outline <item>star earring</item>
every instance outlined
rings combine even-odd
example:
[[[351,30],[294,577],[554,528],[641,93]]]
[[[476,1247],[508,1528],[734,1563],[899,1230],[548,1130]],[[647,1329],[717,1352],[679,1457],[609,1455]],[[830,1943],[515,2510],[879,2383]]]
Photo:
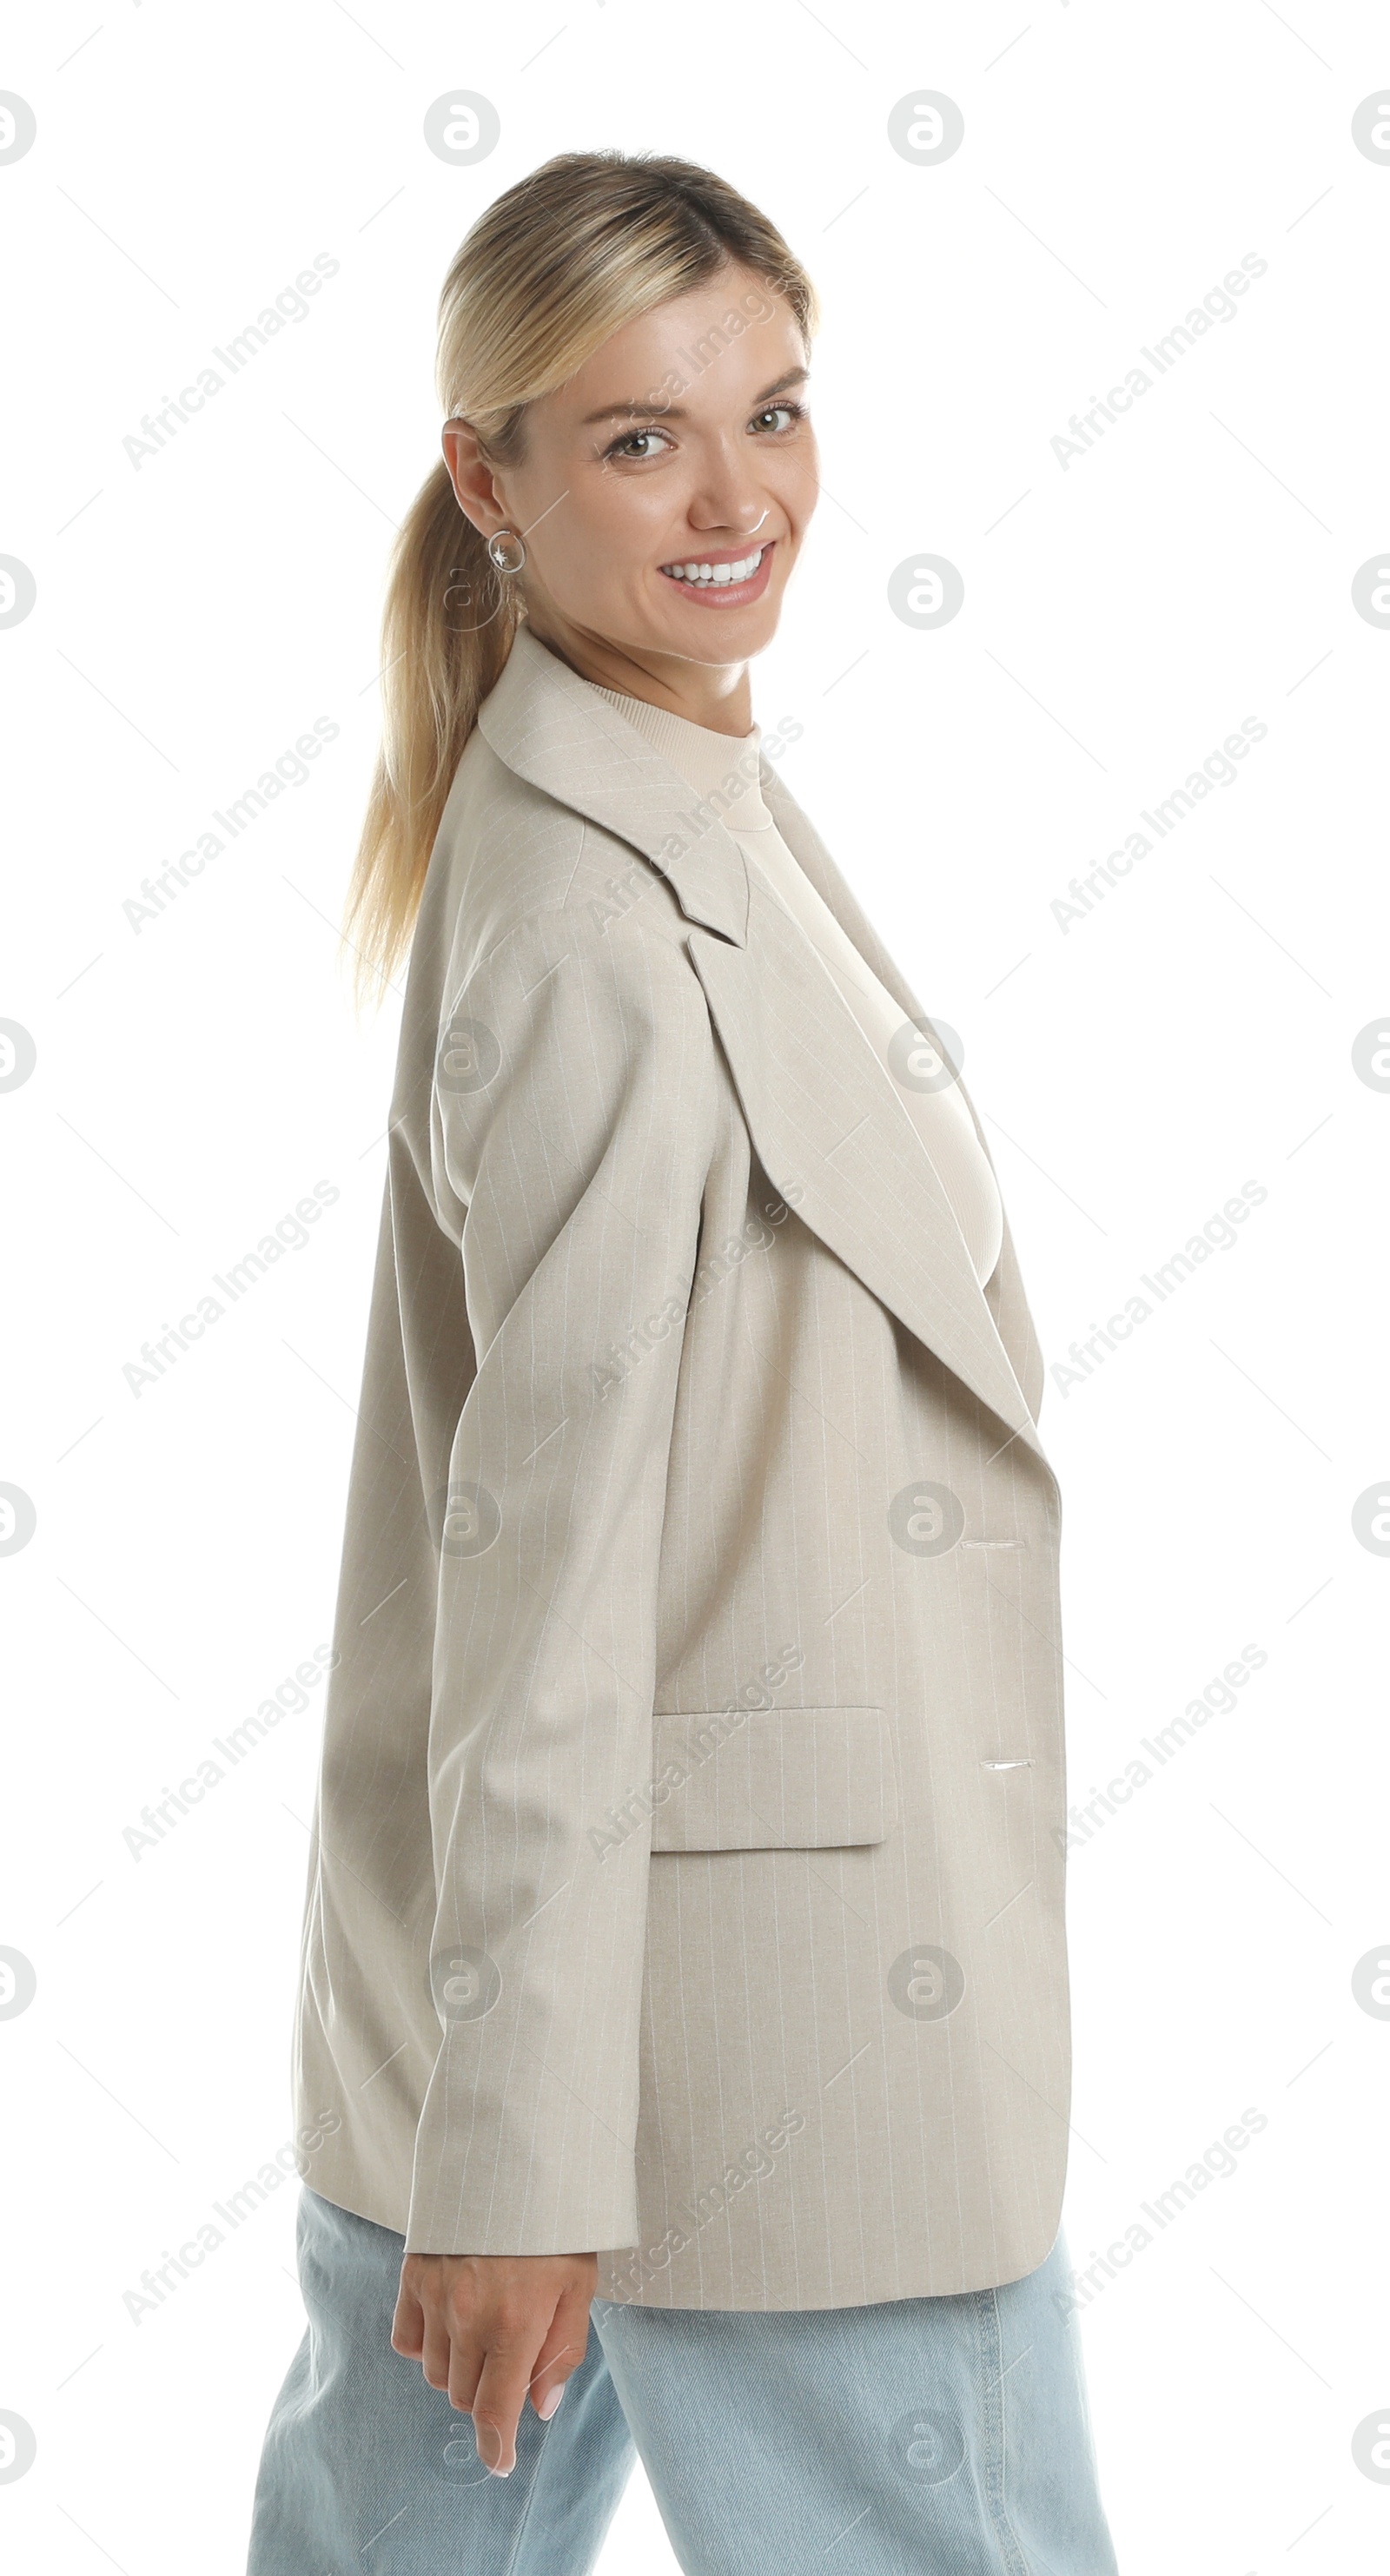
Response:
[[[486,550],[493,565],[500,572],[507,574],[519,573],[527,561],[527,550],[520,533],[504,527],[487,539]]]

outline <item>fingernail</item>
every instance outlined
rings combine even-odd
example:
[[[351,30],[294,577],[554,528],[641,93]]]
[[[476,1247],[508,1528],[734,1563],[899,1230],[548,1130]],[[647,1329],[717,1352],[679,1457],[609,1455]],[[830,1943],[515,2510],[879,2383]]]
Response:
[[[562,2382],[544,2397],[537,2410],[540,2420],[548,2422],[557,2410],[564,2395],[567,2382]]]
[[[496,2468],[488,2468],[489,2475],[500,2478],[506,2478],[512,2473],[510,2468],[506,2469]]]

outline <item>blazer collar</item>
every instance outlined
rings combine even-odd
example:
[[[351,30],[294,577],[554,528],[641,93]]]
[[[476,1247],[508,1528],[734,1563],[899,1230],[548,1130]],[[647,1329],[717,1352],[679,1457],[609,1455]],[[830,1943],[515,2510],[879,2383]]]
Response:
[[[982,1291],[944,1191],[885,1067],[875,1065],[861,1029],[801,929],[749,870],[739,846],[644,738],[522,625],[502,674],[479,712],[479,730],[509,769],[635,847],[668,879],[692,928],[687,944],[727,1058],[757,1157],[784,1201],[913,1333],[968,1386],[1038,1458],[1048,1465],[1020,1379],[1041,1388],[1042,1367],[1006,1221],[997,1272]],[[763,793],[787,845],[873,971],[918,1026],[931,1023],[815,832],[764,754],[760,774]],[[986,1155],[988,1144],[963,1082],[961,1088]]]

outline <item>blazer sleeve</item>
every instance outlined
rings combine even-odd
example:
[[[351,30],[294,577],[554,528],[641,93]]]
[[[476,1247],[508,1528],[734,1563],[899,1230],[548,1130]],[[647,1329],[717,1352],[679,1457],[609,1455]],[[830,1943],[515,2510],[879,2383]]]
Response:
[[[531,2254],[616,2249],[638,2242],[635,2148],[650,1830],[640,1826],[651,1775],[657,1580],[674,1406],[718,1106],[715,1047],[704,995],[681,942],[637,916],[601,921],[558,910],[528,919],[481,963],[453,1004],[436,1059],[431,1125],[436,1194],[462,1211],[463,1284],[478,1366],[454,1436],[448,1491],[432,1501],[439,1569],[429,1763],[435,1893],[430,1979],[442,2035],[418,2126],[406,2247],[423,2252]]]

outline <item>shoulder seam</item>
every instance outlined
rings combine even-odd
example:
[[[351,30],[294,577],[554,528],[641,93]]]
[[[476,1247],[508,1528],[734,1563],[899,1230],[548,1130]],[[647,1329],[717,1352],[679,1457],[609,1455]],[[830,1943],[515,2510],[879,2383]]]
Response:
[[[553,901],[537,906],[511,925],[477,961],[455,991],[453,1000],[443,1007],[442,1016],[447,1019],[457,1010],[459,1002],[472,983],[490,967],[510,944],[545,919],[574,924],[581,921],[592,932],[595,925],[584,921],[584,915],[562,902]],[[608,939],[619,938],[626,929],[628,914],[620,914],[604,927],[602,935]],[[664,940],[651,943],[653,950],[680,950],[690,967],[686,938],[678,940]]]

